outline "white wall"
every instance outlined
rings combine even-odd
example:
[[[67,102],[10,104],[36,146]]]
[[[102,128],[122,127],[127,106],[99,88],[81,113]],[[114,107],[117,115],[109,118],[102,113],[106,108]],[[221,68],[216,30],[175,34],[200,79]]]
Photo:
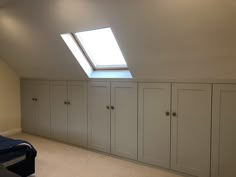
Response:
[[[16,130],[21,128],[21,121],[20,102],[20,78],[17,73],[10,68],[7,64],[0,59],[0,133],[8,131]]]
[[[186,80],[194,81],[217,80],[227,80],[236,79],[236,25],[235,21],[236,17],[236,0],[197,0],[193,1],[187,0],[130,0],[126,1],[104,0],[61,0],[51,1],[13,0],[14,3],[6,5],[0,11],[0,40],[0,55],[19,73],[21,77],[30,78],[36,78],[76,80],[87,79],[85,74],[72,54],[61,38],[60,34],[71,32],[85,31],[86,30],[107,27],[111,27],[116,39],[127,62],[130,70],[135,79],[140,80],[161,80],[166,81],[167,79],[179,81]]]

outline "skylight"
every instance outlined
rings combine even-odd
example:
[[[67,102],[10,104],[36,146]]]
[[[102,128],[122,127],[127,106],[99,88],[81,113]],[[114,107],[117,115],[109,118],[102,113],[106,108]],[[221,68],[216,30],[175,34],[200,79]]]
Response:
[[[62,38],[77,60],[88,76],[90,78],[133,78],[129,70],[126,62],[123,56],[115,37],[112,32],[111,28],[103,28],[105,29],[100,29],[82,32],[72,33],[61,34]]]
[[[91,62],[95,70],[96,69],[107,69],[122,68],[126,68],[127,70],[127,65],[115,38],[112,32],[111,28],[103,28],[105,29],[101,29],[95,30],[76,33],[75,34],[75,35],[84,51],[86,52],[88,58]]]

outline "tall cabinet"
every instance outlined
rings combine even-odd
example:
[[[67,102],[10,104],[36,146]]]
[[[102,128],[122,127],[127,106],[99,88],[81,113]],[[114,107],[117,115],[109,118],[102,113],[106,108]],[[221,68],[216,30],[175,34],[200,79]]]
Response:
[[[52,131],[52,137],[60,141],[67,141],[67,129],[68,125],[67,118],[67,82],[65,81],[52,81],[51,84],[51,111]]]
[[[170,168],[170,110],[171,88],[171,84],[167,83],[140,83],[139,86],[139,137],[139,161],[166,168]]]
[[[69,142],[76,145],[87,147],[88,142],[87,141],[88,137],[87,136],[87,89],[87,82],[77,81],[69,81],[68,84],[68,105],[69,103],[68,110],[68,142]]]
[[[24,132],[36,134],[41,136],[50,137],[51,133],[50,106],[50,91],[49,82],[47,81],[23,81],[21,84],[21,94],[22,100],[21,98],[22,106],[22,128]]]
[[[65,81],[51,81],[51,106],[52,128],[52,137],[58,140],[63,141],[82,146],[87,146],[87,82],[81,82],[73,81],[69,82]]]
[[[89,147],[98,150],[105,152],[111,152],[112,154],[133,159],[137,159],[137,83],[119,82],[90,82],[88,92],[89,101],[88,106],[88,122],[89,134],[88,138],[89,142]]]
[[[137,103],[137,83],[114,82],[112,82],[111,85],[111,152],[112,154],[132,159],[137,159]]]
[[[172,109],[171,132],[171,168],[177,171],[200,177],[206,177],[210,176],[210,158],[211,124],[211,84],[172,84]]]
[[[213,91],[213,110],[212,133],[212,177],[236,177],[236,170],[235,166],[236,162],[236,84],[214,84]]]
[[[139,85],[139,160],[153,165],[157,165],[166,168],[170,168],[177,171],[196,176],[203,177],[210,177],[210,157],[211,113],[211,85],[209,84],[162,84],[144,83]]]
[[[90,148],[105,152],[110,153],[110,109],[109,111],[110,105],[110,83],[108,82],[90,82],[88,85],[88,144],[89,148]]]

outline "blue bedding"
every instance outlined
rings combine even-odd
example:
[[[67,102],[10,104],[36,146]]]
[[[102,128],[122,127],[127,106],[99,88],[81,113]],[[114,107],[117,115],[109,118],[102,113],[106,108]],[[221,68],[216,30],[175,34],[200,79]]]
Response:
[[[27,157],[25,158],[36,157],[37,153],[33,146],[29,143],[25,141],[21,140],[15,140],[1,136],[0,137],[0,164],[10,160],[12,160],[18,157],[23,156],[25,155]]]

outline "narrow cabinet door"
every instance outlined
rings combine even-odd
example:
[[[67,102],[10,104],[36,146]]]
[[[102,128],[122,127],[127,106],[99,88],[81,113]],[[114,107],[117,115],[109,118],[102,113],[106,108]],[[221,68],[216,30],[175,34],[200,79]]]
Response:
[[[88,134],[88,146],[93,149],[105,152],[110,152],[110,82],[90,82],[88,86]]]
[[[116,82],[112,82],[111,85],[111,153],[120,156],[132,159],[137,159],[137,83]]]
[[[42,136],[49,137],[50,137],[51,133],[51,126],[50,107],[50,86],[48,81],[37,82],[37,91],[38,89],[36,104],[37,102],[37,107],[38,127],[38,134]]]
[[[52,81],[51,84],[51,118],[52,134],[53,138],[54,138],[61,141],[66,141],[67,139],[67,103],[66,105],[67,99],[67,82],[61,81]]]
[[[165,83],[140,83],[139,86],[139,161],[141,161],[149,164],[158,166],[166,168],[170,168],[170,108],[171,88],[171,84]]]
[[[236,177],[236,170],[235,166],[236,162],[236,84],[215,84],[213,88],[213,108],[212,141],[212,177]]]
[[[177,171],[200,177],[209,177],[210,173],[210,147],[211,113],[211,84],[172,84],[172,126],[171,136],[172,140],[171,147],[171,168]]]
[[[70,143],[82,146],[87,146],[87,83],[85,82],[70,81],[68,84],[68,103],[69,101],[68,110],[68,140]]]
[[[37,110],[35,98],[37,98],[37,85],[35,85],[30,83],[26,83],[22,82],[22,125],[23,131],[29,133],[33,133],[33,134],[37,133],[37,121],[38,123],[37,116]]]

